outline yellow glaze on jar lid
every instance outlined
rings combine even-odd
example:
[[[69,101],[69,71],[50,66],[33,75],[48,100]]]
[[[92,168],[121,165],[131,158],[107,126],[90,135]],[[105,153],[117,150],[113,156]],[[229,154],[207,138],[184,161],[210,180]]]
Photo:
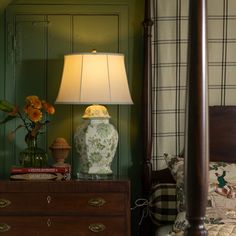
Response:
[[[87,107],[84,113],[83,118],[86,119],[91,119],[95,118],[99,119],[106,118],[110,118],[110,116],[105,106],[99,105],[92,105],[88,107]]]

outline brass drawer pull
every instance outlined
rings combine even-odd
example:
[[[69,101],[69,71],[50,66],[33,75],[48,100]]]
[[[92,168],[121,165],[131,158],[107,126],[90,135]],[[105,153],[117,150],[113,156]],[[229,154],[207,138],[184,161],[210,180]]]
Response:
[[[99,207],[103,206],[106,202],[103,198],[93,198],[89,200],[88,203],[90,206]]]
[[[0,208],[4,208],[10,205],[11,203],[12,202],[6,199],[0,199]]]
[[[7,224],[5,223],[0,223],[0,232],[5,232],[9,231],[11,227]]]
[[[51,221],[50,217],[47,221],[47,226],[50,227],[52,222]]]
[[[47,199],[47,203],[50,204],[52,199],[50,195],[48,195],[46,199]]]
[[[93,223],[95,224],[90,224],[89,226],[89,230],[96,233],[104,231],[106,228],[104,224],[98,223]]]

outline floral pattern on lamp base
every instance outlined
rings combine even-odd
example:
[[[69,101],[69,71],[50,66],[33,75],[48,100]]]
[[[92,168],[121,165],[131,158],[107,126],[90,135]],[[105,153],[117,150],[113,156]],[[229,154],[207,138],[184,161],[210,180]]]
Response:
[[[110,124],[108,118],[95,118],[91,119],[87,119],[76,131],[75,136],[75,143],[76,147],[79,157],[79,170],[78,174],[77,174],[79,178],[102,178],[106,176],[112,175],[111,164],[115,155],[117,147],[118,141],[118,133],[114,126]]]

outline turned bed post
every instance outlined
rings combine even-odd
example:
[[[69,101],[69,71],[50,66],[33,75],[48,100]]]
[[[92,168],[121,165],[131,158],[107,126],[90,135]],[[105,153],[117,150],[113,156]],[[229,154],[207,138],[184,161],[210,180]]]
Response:
[[[151,187],[152,171],[151,159],[152,145],[152,71],[151,40],[152,34],[151,36],[152,27],[153,23],[151,19],[151,11],[150,0],[145,0],[145,16],[143,24],[144,30],[144,70],[143,93],[143,146],[144,148],[143,153],[144,157],[143,170],[144,171],[143,176],[143,188],[145,195],[149,192]]]
[[[186,205],[186,210],[187,218],[190,224],[189,228],[185,231],[185,235],[190,236],[208,235],[204,227],[204,221],[206,204],[208,187],[208,107],[208,98],[207,94],[208,86],[208,79],[207,46],[207,0],[190,0],[189,13],[189,32],[188,65],[188,91],[186,119],[186,131],[185,154],[185,183]]]

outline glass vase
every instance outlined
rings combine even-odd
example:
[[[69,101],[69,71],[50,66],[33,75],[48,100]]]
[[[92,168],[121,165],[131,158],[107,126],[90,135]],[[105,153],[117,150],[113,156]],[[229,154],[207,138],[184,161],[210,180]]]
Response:
[[[46,151],[38,147],[37,146],[37,136],[26,135],[26,136],[25,140],[27,144],[27,148],[20,152],[20,163],[23,167],[27,167],[38,168],[47,167],[48,164],[47,155]]]

